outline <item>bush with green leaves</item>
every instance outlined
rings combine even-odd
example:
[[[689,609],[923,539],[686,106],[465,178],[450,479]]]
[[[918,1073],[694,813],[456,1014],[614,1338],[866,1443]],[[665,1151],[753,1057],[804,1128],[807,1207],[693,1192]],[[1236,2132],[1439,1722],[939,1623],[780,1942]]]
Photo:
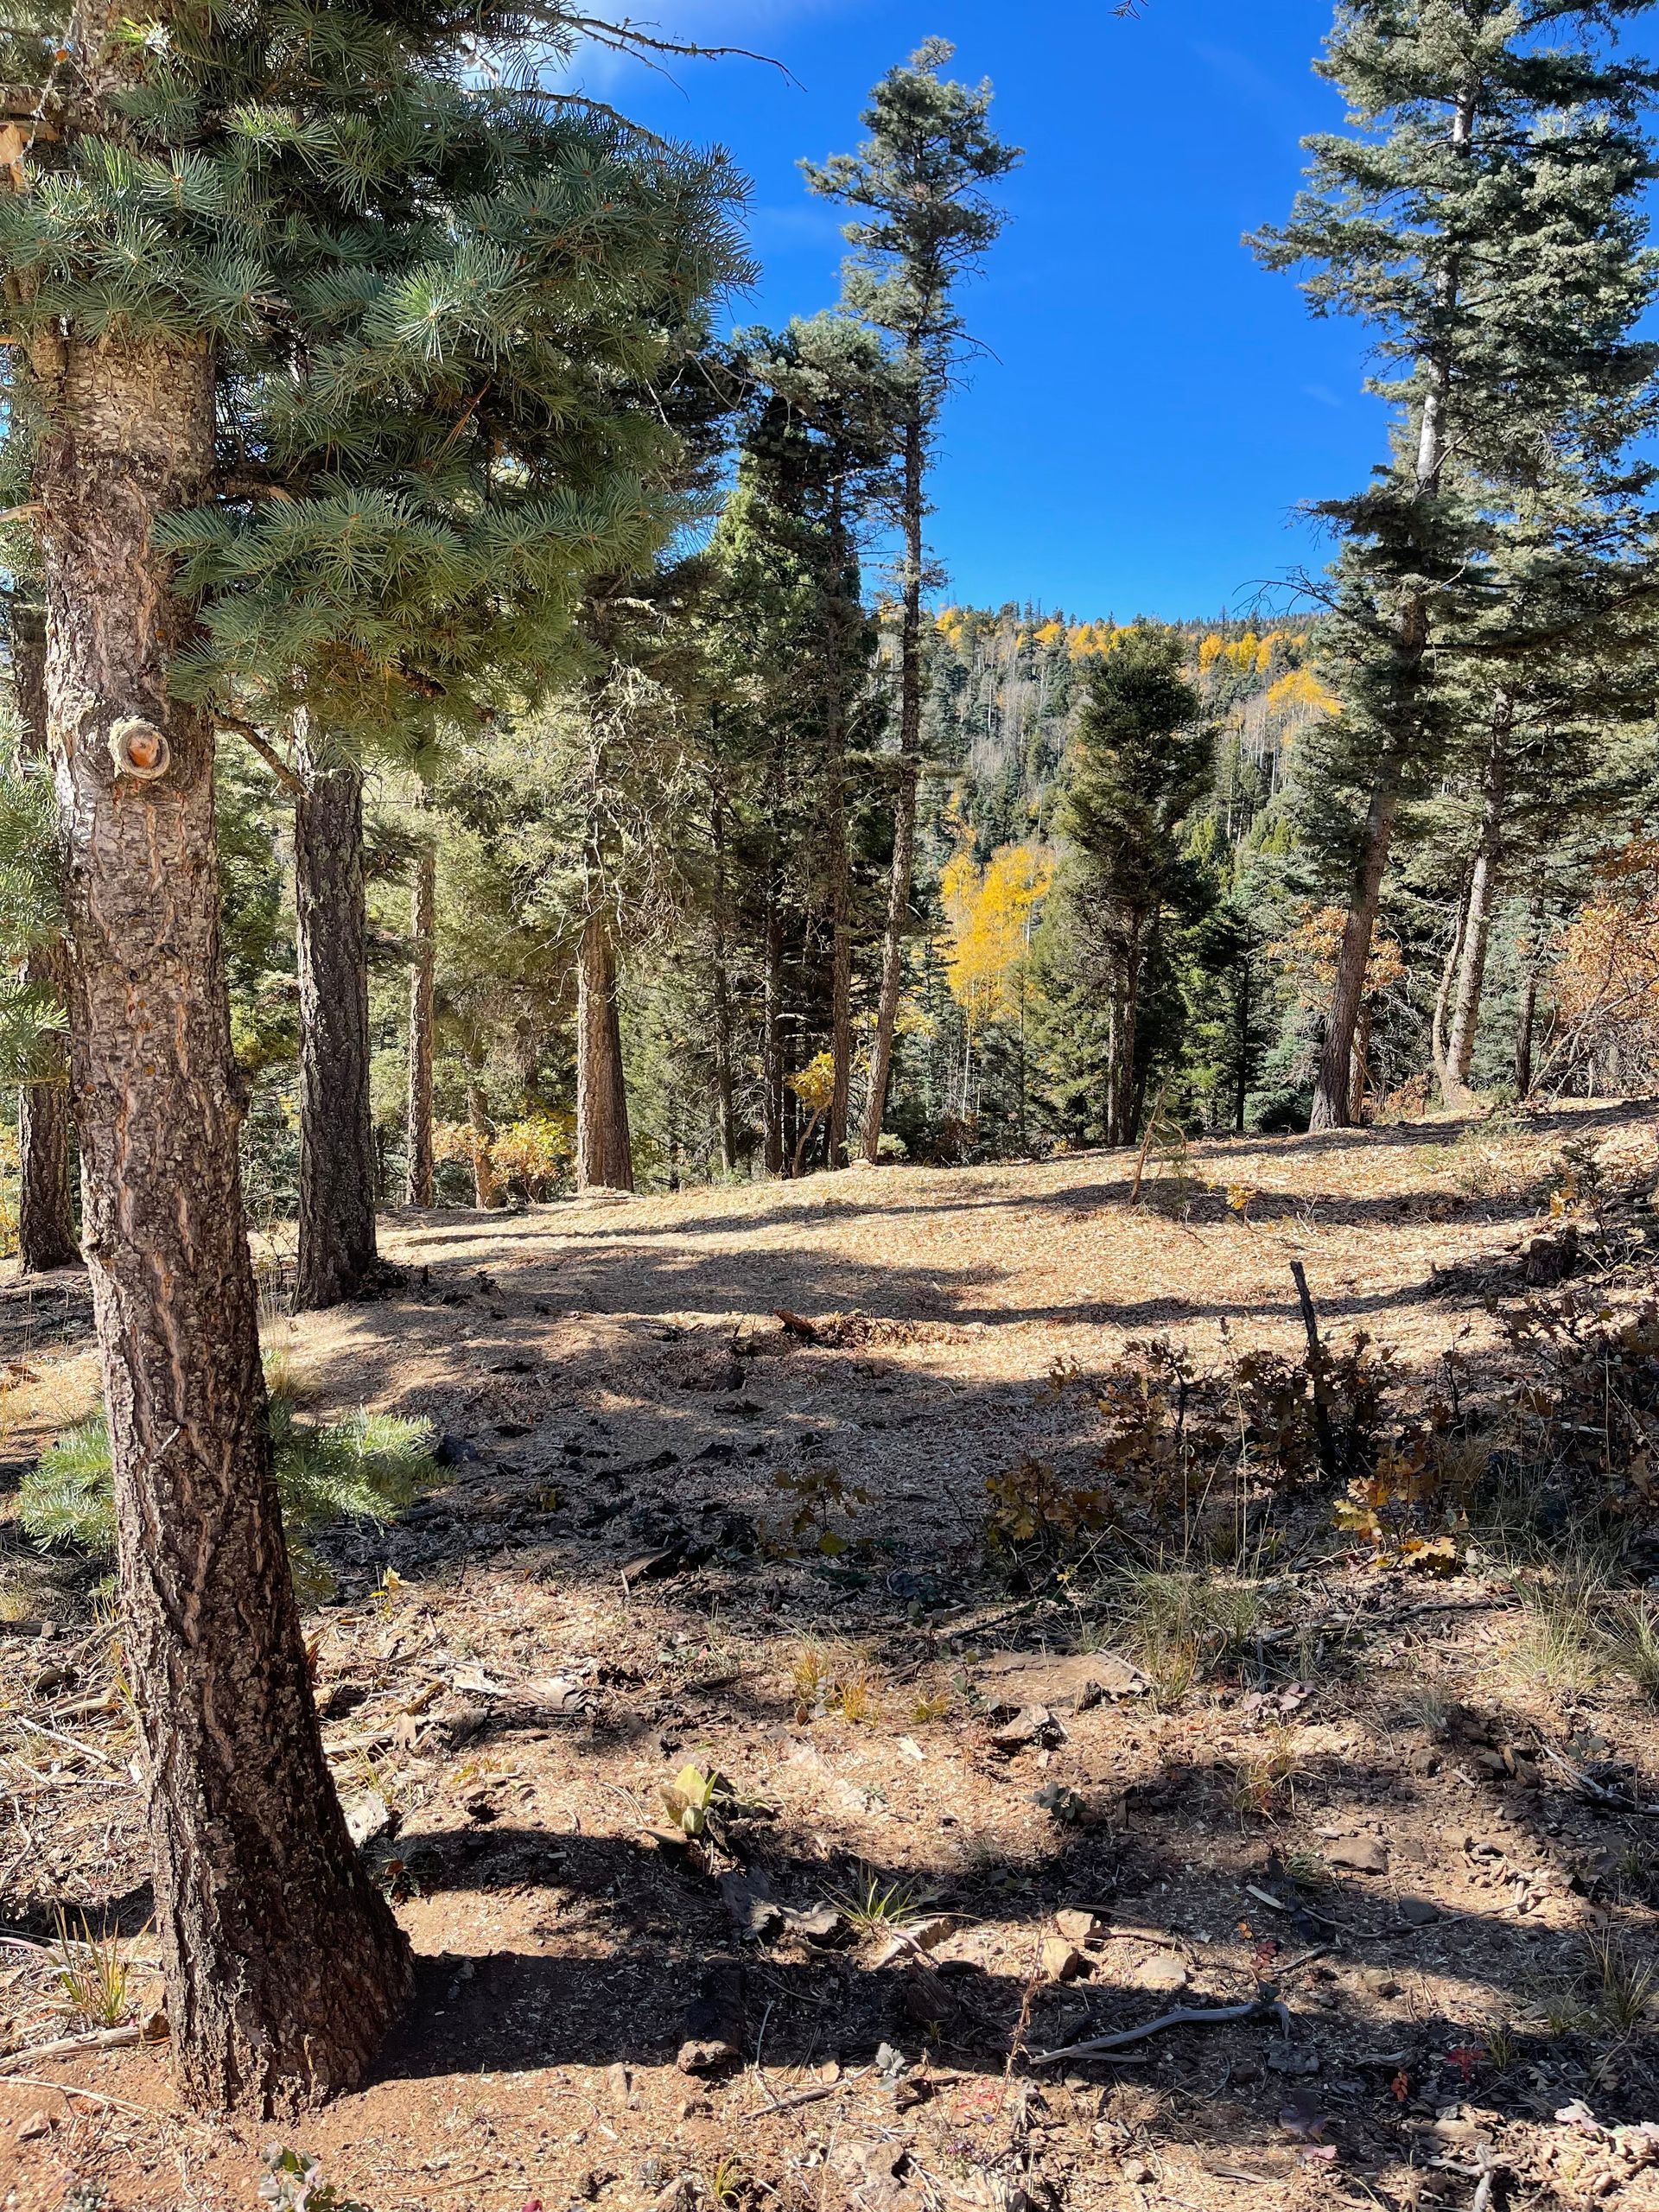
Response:
[[[435,1475],[431,1427],[426,1422],[359,1410],[340,1423],[324,1426],[300,1421],[291,1395],[274,1390],[269,1402],[276,1478],[285,1524],[291,1533],[345,1517],[388,1522]],[[18,1498],[18,1521],[36,1541],[107,1560],[117,1548],[111,1452],[105,1419],[99,1413],[60,1438],[22,1478]]]

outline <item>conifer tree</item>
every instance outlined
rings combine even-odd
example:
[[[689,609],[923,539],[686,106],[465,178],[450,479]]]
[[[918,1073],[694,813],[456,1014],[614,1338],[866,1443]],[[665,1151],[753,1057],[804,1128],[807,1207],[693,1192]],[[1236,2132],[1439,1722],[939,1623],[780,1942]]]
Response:
[[[812,190],[857,211],[843,232],[855,251],[843,272],[842,306],[889,340],[906,389],[899,439],[899,518],[902,537],[899,743],[889,898],[863,1138],[865,1157],[876,1161],[887,1104],[909,923],[921,759],[923,691],[922,625],[928,472],[935,425],[968,340],[956,292],[978,266],[1007,221],[984,188],[1016,168],[1020,153],[1000,142],[989,128],[990,86],[970,87],[938,76],[955,52],[950,41],[933,38],[880,81],[861,118],[870,136],[857,153],[802,164]]]
[[[1375,386],[1402,410],[1393,459],[1364,494],[1324,508],[1349,539],[1338,574],[1332,662],[1343,698],[1352,773],[1365,796],[1351,835],[1348,912],[1313,1105],[1315,1128],[1344,1124],[1350,1116],[1352,1046],[1399,805],[1431,769],[1446,724],[1433,688],[1434,653],[1478,604],[1487,581],[1480,559],[1484,506],[1531,474],[1541,442],[1574,442],[1598,393],[1627,392],[1646,375],[1645,353],[1628,341],[1649,278],[1634,251],[1632,194],[1648,170],[1647,148],[1634,123],[1649,73],[1591,46],[1566,47],[1560,34],[1609,26],[1643,10],[1635,0],[1354,0],[1340,8],[1319,70],[1348,97],[1353,130],[1310,139],[1312,182],[1283,230],[1264,232],[1257,246],[1270,265],[1316,264],[1305,285],[1316,313],[1351,313],[1372,326],[1390,373]]]
[[[1108,1145],[1131,1142],[1144,1109],[1149,1045],[1160,1039],[1155,1002],[1167,984],[1172,928],[1196,918],[1203,906],[1203,884],[1184,850],[1185,823],[1211,775],[1215,742],[1195,691],[1182,677],[1179,639],[1149,629],[1136,631],[1091,670],[1077,726],[1071,779],[1056,825],[1067,847],[1055,898],[1043,927],[1039,972],[1066,971],[1066,995],[1086,1026],[1081,1065],[1060,1077],[1061,1087],[1089,1094],[1090,1121]],[[1075,1061],[1077,1048],[1062,1039],[1058,1058]]]
[[[671,518],[639,483],[652,442],[614,419],[582,362],[555,371],[570,293],[612,278],[633,310],[616,321],[614,355],[649,377],[669,308],[681,315],[728,265],[721,177],[664,153],[635,162],[623,134],[467,86],[476,39],[521,28],[514,17],[207,8],[170,0],[138,23],[103,0],[80,0],[68,20],[5,33],[0,67],[18,117],[30,188],[0,197],[0,260],[11,328],[46,403],[32,467],[48,617],[48,728],[65,840],[68,1001],[86,1224],[114,1467],[126,1648],[148,1770],[156,1904],[175,2050],[186,2090],[201,2104],[263,2106],[353,2082],[410,1984],[406,1945],[351,1845],[322,1755],[274,1488],[236,1144],[242,1096],[230,1046],[213,845],[213,715],[224,682],[262,678],[267,708],[303,707],[329,735],[404,724],[428,674],[497,688],[569,604],[571,573],[656,543]],[[257,485],[278,447],[350,454],[372,411],[412,423],[401,486],[320,484],[309,499],[214,505],[219,423],[239,423],[264,359],[264,433],[245,461]],[[477,467],[446,474],[438,463],[480,438],[505,460],[528,453],[555,423],[567,427],[574,473],[503,467],[500,498],[476,504]],[[412,234],[359,221],[390,166],[411,177]],[[573,28],[555,9],[537,22],[554,48]],[[410,173],[440,165],[430,203]],[[392,266],[365,266],[391,236]],[[327,372],[294,378],[302,353]],[[209,594],[201,626],[185,591]]]
[[[855,773],[852,752],[867,750],[874,737],[868,680],[876,634],[861,601],[859,542],[893,493],[895,435],[904,410],[907,384],[874,333],[845,315],[823,315],[775,336],[750,332],[740,340],[739,367],[756,385],[735,486],[715,536],[702,617],[726,721],[722,752],[767,755],[774,787],[764,816],[775,861],[792,842],[800,855],[797,894],[806,909],[823,912],[830,949],[829,1001],[832,1088],[823,1116],[830,1161],[844,1163],[853,1067],[853,874],[849,829]],[[772,957],[765,1117],[771,1172],[785,1166],[782,1118],[789,1102],[777,1046],[779,961]],[[783,808],[779,785],[799,794],[797,806]],[[781,941],[776,927],[767,933],[774,957]],[[746,732],[734,747],[734,724]]]

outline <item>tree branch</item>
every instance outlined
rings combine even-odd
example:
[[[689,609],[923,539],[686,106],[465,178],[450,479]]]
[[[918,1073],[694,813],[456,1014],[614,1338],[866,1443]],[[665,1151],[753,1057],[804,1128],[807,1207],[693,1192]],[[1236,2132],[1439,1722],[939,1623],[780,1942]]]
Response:
[[[242,737],[268,766],[281,785],[294,796],[302,795],[305,788],[302,779],[281,757],[257,728],[243,718],[224,710],[214,709],[213,715],[218,726]]]

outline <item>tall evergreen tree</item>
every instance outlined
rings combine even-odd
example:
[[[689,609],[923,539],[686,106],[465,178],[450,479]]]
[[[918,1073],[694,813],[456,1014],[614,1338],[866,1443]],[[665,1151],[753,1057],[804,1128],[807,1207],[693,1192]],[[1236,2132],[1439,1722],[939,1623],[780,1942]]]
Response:
[[[1169,1045],[1173,931],[1196,918],[1205,902],[1202,880],[1185,851],[1185,822],[1211,778],[1215,743],[1195,691],[1181,677],[1180,640],[1149,629],[1136,632],[1091,670],[1077,728],[1070,782],[1056,824],[1067,847],[1057,890],[1039,935],[1039,975],[1065,975],[1064,995],[1051,1013],[1047,1055],[1052,1077],[1109,1145],[1131,1142],[1141,1122],[1153,1052]],[[1057,1013],[1060,1029],[1078,1028],[1084,1045],[1055,1034]]]
[[[1646,68],[1558,35],[1602,29],[1643,11],[1643,0],[1354,0],[1340,8],[1319,70],[1347,96],[1354,130],[1310,139],[1312,182],[1284,229],[1263,232],[1257,245],[1271,265],[1316,264],[1305,285],[1316,313],[1351,313],[1373,327],[1389,373],[1374,386],[1402,410],[1393,459],[1364,494],[1324,508],[1349,539],[1338,574],[1332,664],[1342,695],[1353,777],[1365,795],[1351,836],[1348,912],[1313,1104],[1315,1128],[1341,1125],[1350,1117],[1352,1046],[1398,808],[1432,767],[1446,725],[1434,688],[1435,655],[1478,605],[1490,581],[1481,561],[1485,509],[1532,474],[1541,443],[1594,441],[1597,397],[1631,391],[1649,373],[1648,353],[1628,336],[1650,287],[1635,239],[1633,196],[1650,168],[1637,114],[1653,79]]]
[[[352,1848],[322,1755],[276,1503],[236,1147],[242,1096],[231,1051],[213,845],[213,715],[225,683],[264,679],[266,722],[302,705],[327,734],[404,724],[427,678],[457,691],[461,663],[476,658],[480,687],[502,686],[537,637],[550,588],[563,620],[572,573],[657,541],[671,519],[639,480],[650,443],[602,404],[597,378],[563,346],[570,296],[610,279],[633,305],[614,342],[635,377],[649,377],[664,327],[728,266],[721,176],[662,153],[635,158],[624,133],[470,86],[477,40],[519,32],[512,15],[211,9],[172,0],[137,27],[105,0],[0,39],[32,188],[0,197],[0,259],[10,323],[46,403],[32,466],[48,625],[48,726],[66,849],[67,987],[86,1224],[114,1464],[126,1649],[143,1739],[168,2011],[185,2088],[205,2105],[264,2104],[352,2082],[410,1984],[406,1946]],[[412,426],[401,486],[321,484],[303,501],[259,498],[272,450],[378,451],[369,415]],[[242,467],[215,440],[257,390],[261,434]],[[398,164],[410,177],[407,229],[389,232],[377,193]],[[544,432],[566,426],[572,474],[532,464]],[[476,462],[442,463],[481,439],[500,467],[480,506]],[[575,25],[556,8],[537,19],[538,36],[568,49]],[[415,173],[440,165],[430,201]],[[200,620],[185,591],[212,595]]]
[[[955,52],[950,41],[933,38],[880,81],[861,118],[870,136],[857,153],[802,165],[813,191],[858,211],[843,232],[855,251],[843,272],[842,306],[890,341],[907,390],[899,437],[899,520],[902,535],[899,742],[889,899],[863,1138],[866,1159],[876,1160],[886,1110],[909,925],[921,757],[923,691],[922,600],[926,577],[927,480],[934,427],[969,340],[956,295],[963,280],[976,270],[1007,219],[984,189],[1018,166],[1020,152],[999,141],[989,127],[990,86],[970,87],[938,76]]]

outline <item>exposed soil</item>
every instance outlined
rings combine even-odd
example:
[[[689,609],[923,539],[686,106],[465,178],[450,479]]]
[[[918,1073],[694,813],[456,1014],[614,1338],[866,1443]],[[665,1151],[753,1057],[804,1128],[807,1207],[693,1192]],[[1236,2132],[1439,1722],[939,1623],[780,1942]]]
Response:
[[[444,1438],[445,1483],[391,1528],[337,1528],[320,1541],[337,1586],[314,1619],[325,1730],[341,1788],[422,1960],[416,2003],[368,2088],[279,2129],[181,2116],[162,2044],[29,2056],[68,2027],[40,1949],[0,1952],[0,2207],[251,2207],[269,2137],[316,2152],[328,2182],[376,2212],[844,2205],[880,2212],[1064,2206],[1658,2205],[1659,1709],[1619,1670],[1554,1648],[1497,1560],[1460,1546],[1444,1580],[1377,1564],[1312,1490],[1250,1529],[1272,1625],[1185,1687],[1113,1656],[1092,1593],[1113,1538],[1055,1573],[986,1551],[987,1480],[1033,1460],[1067,1484],[1098,1479],[1101,1376],[1133,1342],[1166,1335],[1200,1365],[1306,1344],[1289,1262],[1300,1259],[1327,1335],[1369,1330],[1424,1389],[1453,1344],[1473,1388],[1497,1389],[1516,1359],[1504,1315],[1552,1299],[1632,1308],[1656,1292],[1652,1244],[1611,1262],[1563,1246],[1544,1203],[1561,1147],[1594,1143],[1609,1174],[1653,1177],[1652,1110],[1592,1105],[1501,1133],[1444,1122],[1325,1138],[1205,1143],[1130,1199],[1131,1154],[959,1171],[882,1170],[770,1186],[385,1222],[404,1285],[376,1302],[276,1326],[324,1408],[428,1414]],[[12,1620],[0,1637],[0,1921],[7,1936],[49,1944],[59,1912],[126,1931],[132,2019],[156,2007],[130,1732],[88,1573],[35,1554],[1,1517],[0,1582]],[[92,1398],[85,1299],[67,1279],[0,1287],[5,1485]],[[1255,2003],[1251,2018],[1161,2031],[1116,2054],[1044,2055],[1188,2007]],[[702,1834],[679,1844],[664,1792],[687,1765],[724,1780]]]

